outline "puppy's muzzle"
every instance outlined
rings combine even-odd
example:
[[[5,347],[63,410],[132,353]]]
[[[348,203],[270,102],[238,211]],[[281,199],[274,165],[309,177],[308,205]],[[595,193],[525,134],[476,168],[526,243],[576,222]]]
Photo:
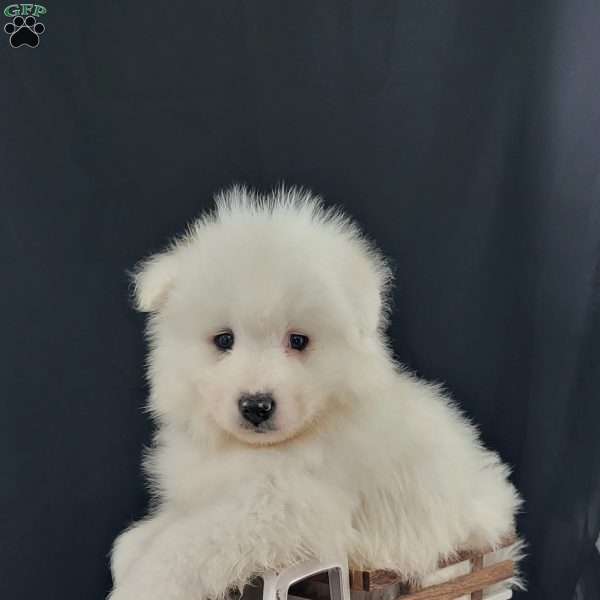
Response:
[[[257,427],[272,417],[276,407],[276,402],[271,393],[256,393],[254,394],[243,394],[239,400],[239,410],[243,418],[248,422]]]

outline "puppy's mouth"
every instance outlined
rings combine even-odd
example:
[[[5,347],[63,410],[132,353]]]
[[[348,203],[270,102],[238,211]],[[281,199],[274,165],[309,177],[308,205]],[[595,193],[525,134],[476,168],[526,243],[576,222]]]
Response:
[[[281,425],[269,420],[256,425],[243,421],[237,423],[236,431],[230,431],[231,434],[243,443],[252,446],[268,446],[277,445],[288,441],[294,438],[297,434],[297,432],[281,426]]]
[[[241,429],[248,433],[265,434],[275,432],[279,429],[270,421],[266,421],[257,425],[254,425],[246,421],[241,421],[239,425]]]

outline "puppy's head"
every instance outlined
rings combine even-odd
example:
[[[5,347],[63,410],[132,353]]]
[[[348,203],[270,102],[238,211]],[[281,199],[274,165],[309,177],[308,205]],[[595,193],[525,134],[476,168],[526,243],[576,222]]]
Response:
[[[171,423],[196,435],[207,435],[208,429],[249,444],[275,444],[299,435],[324,416],[348,406],[365,357],[382,351],[381,333],[385,310],[384,299],[390,276],[385,263],[350,221],[337,212],[324,210],[316,199],[298,190],[279,189],[267,197],[258,197],[242,188],[234,188],[217,197],[217,210],[194,223],[185,236],[175,241],[169,249],[144,261],[134,274],[137,308],[151,314],[149,322],[150,349],[149,372],[151,388],[150,408],[161,422]]]

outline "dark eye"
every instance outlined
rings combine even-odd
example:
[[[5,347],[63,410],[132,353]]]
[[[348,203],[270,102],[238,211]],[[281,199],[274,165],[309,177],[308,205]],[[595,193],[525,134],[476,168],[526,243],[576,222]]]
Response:
[[[222,351],[226,351],[232,349],[234,342],[234,336],[232,332],[223,332],[216,335],[213,339],[215,345],[218,349]]]
[[[309,342],[309,338],[307,336],[300,334],[292,333],[289,337],[289,347],[295,350],[301,351],[305,349]]]

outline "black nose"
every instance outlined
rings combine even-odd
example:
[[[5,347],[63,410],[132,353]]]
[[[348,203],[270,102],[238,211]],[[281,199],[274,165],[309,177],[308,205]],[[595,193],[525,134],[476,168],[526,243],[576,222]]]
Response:
[[[276,403],[271,393],[257,393],[255,394],[243,394],[239,400],[239,409],[244,419],[257,426],[270,418],[275,410]]]

